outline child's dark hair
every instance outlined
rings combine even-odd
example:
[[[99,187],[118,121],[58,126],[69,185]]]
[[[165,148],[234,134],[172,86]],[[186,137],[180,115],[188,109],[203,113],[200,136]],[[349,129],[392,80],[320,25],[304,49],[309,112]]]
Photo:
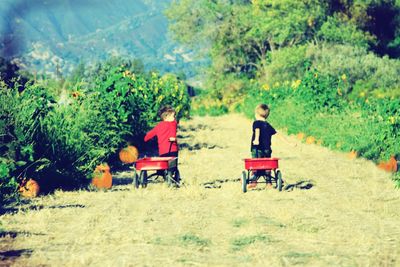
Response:
[[[257,114],[266,119],[269,115],[270,110],[267,104],[260,104],[256,106],[255,111]]]
[[[158,116],[163,120],[169,115],[172,114],[176,114],[176,113],[175,109],[168,105],[161,107],[158,112]]]

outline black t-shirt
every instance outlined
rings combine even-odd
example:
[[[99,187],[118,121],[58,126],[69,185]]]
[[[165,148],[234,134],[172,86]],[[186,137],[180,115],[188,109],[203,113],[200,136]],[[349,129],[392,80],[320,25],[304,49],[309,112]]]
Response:
[[[266,149],[271,150],[271,139],[272,135],[276,134],[276,130],[267,122],[265,121],[257,120],[253,122],[253,127],[252,125],[253,132],[251,142],[251,149],[268,150]],[[260,145],[253,145],[253,142],[255,138],[255,129],[258,129],[256,128],[260,129],[259,144]]]

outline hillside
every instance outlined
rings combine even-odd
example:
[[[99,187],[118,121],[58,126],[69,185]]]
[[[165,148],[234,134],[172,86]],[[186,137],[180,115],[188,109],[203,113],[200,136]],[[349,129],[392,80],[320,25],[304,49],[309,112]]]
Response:
[[[0,43],[0,55],[8,59],[14,59],[20,66],[34,71],[54,73],[57,66],[64,73],[69,73],[78,62],[90,63],[116,56],[142,59],[148,68],[156,68],[162,71],[178,71],[186,69],[191,57],[190,53],[182,49],[167,36],[168,21],[162,13],[170,1],[134,0],[116,0],[110,1],[92,0],[78,1],[72,0],[48,1],[44,0],[30,1],[23,0],[17,1],[6,0],[0,3],[0,28],[2,39]]]

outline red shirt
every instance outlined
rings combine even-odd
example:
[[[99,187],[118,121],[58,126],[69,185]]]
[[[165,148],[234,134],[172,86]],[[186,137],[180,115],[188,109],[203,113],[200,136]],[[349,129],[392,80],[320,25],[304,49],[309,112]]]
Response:
[[[175,121],[167,122],[169,121],[162,121],[159,123],[151,130],[145,135],[144,140],[146,142],[156,136],[157,136],[158,143],[159,155],[162,155],[171,152],[177,152],[178,150],[178,146],[176,141],[171,143],[169,140],[171,137],[176,139],[177,127],[177,122]]]

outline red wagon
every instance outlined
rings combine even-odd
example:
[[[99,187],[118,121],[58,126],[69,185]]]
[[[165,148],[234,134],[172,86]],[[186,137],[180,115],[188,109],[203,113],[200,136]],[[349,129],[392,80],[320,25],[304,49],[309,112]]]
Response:
[[[261,177],[265,179],[265,183],[275,184],[275,187],[280,191],[282,191],[283,181],[281,171],[277,168],[279,168],[279,158],[250,158],[248,159],[244,159],[245,167],[245,171],[242,172],[241,183],[242,181],[242,191],[247,193],[247,185],[250,183],[257,183]]]
[[[150,179],[156,179],[161,176],[169,185],[180,186],[180,175],[179,171],[177,167],[178,157],[146,157],[141,159],[140,159],[135,162],[135,168],[134,181],[133,181],[135,188],[139,188],[139,186],[146,187]],[[152,171],[155,173],[148,175]]]

